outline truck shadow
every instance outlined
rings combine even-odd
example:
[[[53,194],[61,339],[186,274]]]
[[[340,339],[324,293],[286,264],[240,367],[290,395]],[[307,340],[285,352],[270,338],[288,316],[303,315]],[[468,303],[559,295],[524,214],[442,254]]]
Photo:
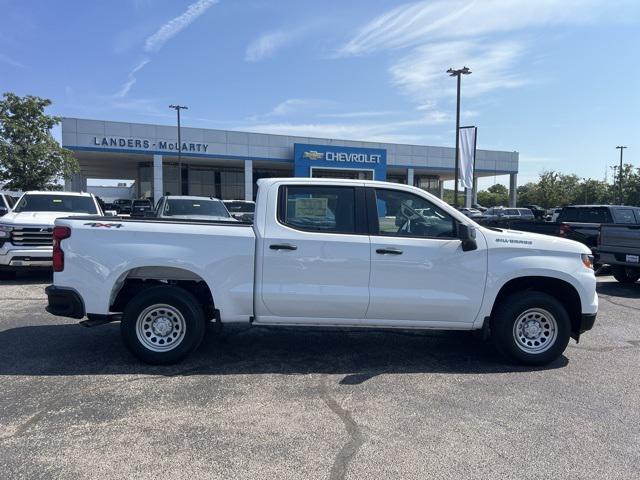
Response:
[[[32,271],[18,272],[14,279],[0,279],[0,285],[21,285],[44,284],[42,283],[50,284],[53,280],[53,273],[48,270],[44,270],[40,271]]]
[[[598,281],[597,286],[597,293],[603,295],[635,299],[640,298],[640,282],[633,284],[623,284],[616,281]]]
[[[318,374],[334,374],[345,375],[340,384],[359,384],[379,374],[437,373],[464,374],[485,374],[528,371],[561,368],[569,364],[565,356],[545,367],[526,367],[509,365],[499,358],[490,345],[475,338],[468,332],[427,332],[274,328],[235,326],[227,326],[220,334],[210,330],[198,351],[179,364],[171,366],[151,366],[141,363],[125,349],[120,339],[118,324],[111,324],[87,330],[75,324],[19,327],[0,332],[0,343],[4,346],[0,354],[0,375],[49,376],[130,374],[168,376],[198,375],[273,374],[295,375]]]

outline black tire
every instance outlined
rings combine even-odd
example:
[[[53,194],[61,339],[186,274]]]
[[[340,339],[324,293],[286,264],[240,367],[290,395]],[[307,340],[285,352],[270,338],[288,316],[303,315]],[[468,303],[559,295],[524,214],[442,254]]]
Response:
[[[121,335],[126,346],[133,354],[145,363],[160,365],[167,365],[176,363],[185,358],[199,346],[204,336],[206,325],[205,317],[201,306],[197,299],[190,293],[182,288],[171,286],[158,286],[144,290],[132,299],[125,307],[121,323]],[[158,326],[163,330],[158,334]],[[165,333],[165,329],[170,329],[169,333]],[[137,324],[140,317],[140,325]]]
[[[568,313],[561,303],[553,297],[545,293],[534,291],[526,291],[510,295],[502,300],[496,307],[491,319],[491,338],[497,350],[504,356],[512,362],[529,365],[545,365],[560,357],[566,348],[570,338],[571,325]],[[529,322],[533,331],[525,332],[524,328]],[[520,331],[516,329],[516,322],[523,327]]]
[[[17,272],[14,270],[0,270],[0,280],[12,280],[16,278]]]
[[[632,284],[638,281],[640,277],[640,270],[636,269],[627,268],[620,266],[612,266],[611,269],[612,274],[617,281],[624,284]]]

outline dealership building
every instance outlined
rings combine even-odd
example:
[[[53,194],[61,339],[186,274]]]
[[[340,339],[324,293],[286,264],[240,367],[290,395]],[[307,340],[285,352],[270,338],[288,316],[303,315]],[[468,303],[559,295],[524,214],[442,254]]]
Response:
[[[87,179],[134,180],[131,195],[157,199],[166,193],[211,196],[226,199],[255,199],[257,179],[272,177],[321,177],[383,180],[414,185],[442,197],[443,183],[454,178],[454,148],[446,147],[358,141],[182,127],[180,131],[181,152],[178,156],[178,132],[175,126],[117,122],[72,118],[62,118],[62,146],[74,152],[81,169],[64,187],[70,191],[87,191]],[[515,206],[519,152],[476,150],[475,177],[509,175],[510,194],[509,203]]]

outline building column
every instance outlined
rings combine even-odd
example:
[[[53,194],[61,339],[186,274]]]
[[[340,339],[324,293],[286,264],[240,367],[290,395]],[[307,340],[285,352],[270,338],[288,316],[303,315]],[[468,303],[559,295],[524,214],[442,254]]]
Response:
[[[154,205],[162,197],[164,193],[163,188],[163,155],[153,155],[153,185]]]
[[[414,186],[414,169],[412,168],[407,168],[407,185]]]
[[[478,195],[478,178],[474,176],[473,183],[472,203],[472,205],[478,204],[478,199],[477,201]]]
[[[510,173],[509,192],[509,206],[513,208],[514,207],[516,207],[517,201],[517,173],[512,173],[511,175]]]
[[[473,195],[473,189],[467,188],[465,186],[464,193],[464,207],[466,208],[470,208],[472,203]]]
[[[64,190],[74,192],[87,192],[87,178],[79,173],[75,173],[77,174],[73,174],[69,180],[65,180],[65,185]]]
[[[444,182],[443,180],[439,180],[439,190],[438,197],[441,199],[445,198],[444,197]]]
[[[253,175],[252,160],[244,160],[244,173],[245,195],[245,200],[252,201],[253,199]]]

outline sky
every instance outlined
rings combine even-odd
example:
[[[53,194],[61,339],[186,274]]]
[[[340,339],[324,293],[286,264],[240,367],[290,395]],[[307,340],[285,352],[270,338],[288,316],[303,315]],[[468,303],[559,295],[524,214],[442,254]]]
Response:
[[[185,126],[443,146],[455,145],[455,80],[445,73],[448,68],[468,66],[473,73],[462,78],[461,124],[478,126],[478,148],[520,152],[519,184],[535,180],[540,172],[550,169],[601,179],[619,157],[616,145],[626,144],[625,161],[640,167],[640,0],[450,0],[407,2],[387,0],[125,0],[101,1],[0,0],[3,24],[0,34],[0,90],[51,98],[51,114],[116,121],[175,124],[175,113],[167,107],[175,102],[190,107],[182,114]],[[482,179],[481,187],[508,181],[508,177]]]

